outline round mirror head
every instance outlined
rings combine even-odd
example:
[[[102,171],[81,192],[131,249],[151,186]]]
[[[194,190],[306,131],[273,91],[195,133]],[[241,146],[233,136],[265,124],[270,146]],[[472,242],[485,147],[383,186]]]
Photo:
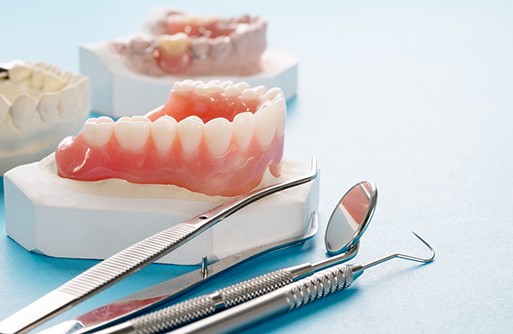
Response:
[[[345,195],[343,196],[334,210],[329,220],[325,236],[325,243],[327,251],[331,254],[339,254],[347,251],[359,241],[372,217],[377,201],[377,190],[375,184],[369,181],[362,181],[357,184],[347,191]]]

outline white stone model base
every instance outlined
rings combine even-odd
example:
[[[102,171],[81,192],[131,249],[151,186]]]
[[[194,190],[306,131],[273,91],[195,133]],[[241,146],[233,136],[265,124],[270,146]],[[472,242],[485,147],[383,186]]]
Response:
[[[287,101],[297,94],[297,71],[298,63],[296,58],[286,52],[275,50],[266,50],[262,56],[262,62],[263,70],[255,75],[247,76],[203,76],[197,77],[175,76],[153,77],[135,73],[126,67],[118,55],[110,50],[107,43],[84,44],[80,48],[80,69],[83,74],[89,77],[91,84],[91,104],[93,111],[113,117],[143,115],[166,102],[174,83],[188,79],[199,80],[207,82],[216,79],[223,81],[230,80],[234,82],[246,81],[251,87],[263,85],[268,89],[274,87],[280,87],[283,91]]]
[[[76,181],[58,177],[52,154],[39,162],[16,167],[5,174],[4,179],[6,229],[8,235],[27,250],[55,257],[97,259],[104,259],[148,236],[191,218],[226,201],[226,197],[213,197],[196,193],[171,185],[139,185],[117,179],[89,182]],[[158,262],[178,264],[198,264],[203,256],[222,258],[256,246],[302,234],[308,229],[310,212],[318,209],[319,177],[315,181],[271,195],[243,209],[164,257]],[[271,184],[305,174],[310,170],[310,163],[286,158],[283,162],[282,176],[276,180],[268,172],[261,185]]]

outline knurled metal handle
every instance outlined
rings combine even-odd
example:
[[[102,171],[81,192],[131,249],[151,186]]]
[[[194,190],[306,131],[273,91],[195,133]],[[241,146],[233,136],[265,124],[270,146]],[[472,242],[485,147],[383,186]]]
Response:
[[[343,290],[351,286],[353,279],[353,274],[350,267],[344,265],[340,265],[335,267],[329,268],[302,279],[286,287],[288,290],[286,294],[287,302],[289,306],[289,310],[295,309],[341,290]]]
[[[160,310],[132,319],[128,325],[134,329],[136,333],[147,334],[168,331],[209,316],[221,309],[230,308],[278,289],[293,282],[294,276],[288,269],[281,269],[228,287],[218,290],[213,293],[188,300]]]

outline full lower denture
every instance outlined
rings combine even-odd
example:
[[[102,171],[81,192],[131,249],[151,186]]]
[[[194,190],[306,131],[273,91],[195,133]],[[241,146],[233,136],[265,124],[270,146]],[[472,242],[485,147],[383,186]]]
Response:
[[[63,177],[87,181],[115,178],[121,178],[133,183],[156,183],[177,185],[193,191],[211,195],[234,196],[251,190],[259,183],[268,167],[274,176],[279,176],[283,149],[286,106],[282,91],[277,88],[267,90],[262,86],[251,88],[244,82],[239,83],[212,81],[208,83],[188,80],[175,84],[166,105],[144,116],[124,117],[115,122],[107,117],[87,120],[82,131],[76,138],[69,137],[62,141],[55,153],[59,174]]]

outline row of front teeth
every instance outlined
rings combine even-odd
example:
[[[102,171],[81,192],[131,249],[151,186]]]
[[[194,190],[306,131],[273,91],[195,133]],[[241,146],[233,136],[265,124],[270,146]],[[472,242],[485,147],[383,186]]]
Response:
[[[34,64],[26,63],[28,64],[15,64],[9,70],[9,80],[16,82],[20,82],[28,79],[30,84],[34,88],[40,89],[45,93],[58,91],[65,87],[66,84],[72,80],[74,76],[70,72],[61,73],[57,67],[38,63]]]
[[[222,82],[219,80],[213,80],[206,83],[202,81],[184,80],[185,81],[176,82],[173,87],[173,92],[193,92],[199,96],[211,96],[222,92],[226,96],[239,96],[245,100],[249,99],[264,98],[267,100],[272,101],[279,97],[279,98],[283,97],[283,91],[279,88],[272,88],[268,90],[263,86],[259,86],[251,88],[247,82],[239,82],[235,84],[231,81],[226,81]]]
[[[153,123],[146,116],[123,117],[115,122],[106,116],[87,120],[82,131],[82,136],[91,147],[104,147],[114,135],[123,150],[136,151],[144,147],[151,135],[157,149],[163,153],[167,153],[175,141],[179,137],[181,148],[185,153],[191,153],[196,150],[204,139],[209,152],[215,156],[221,156],[227,152],[232,142],[242,150],[246,149],[254,138],[263,147],[270,145],[274,138],[283,136],[286,114],[285,102],[283,98],[279,98],[271,104],[263,106],[254,114],[250,112],[244,112],[236,115],[232,123],[224,118],[218,118],[211,120],[205,124],[199,117],[195,116],[188,117],[179,122],[169,116],[162,116]]]

